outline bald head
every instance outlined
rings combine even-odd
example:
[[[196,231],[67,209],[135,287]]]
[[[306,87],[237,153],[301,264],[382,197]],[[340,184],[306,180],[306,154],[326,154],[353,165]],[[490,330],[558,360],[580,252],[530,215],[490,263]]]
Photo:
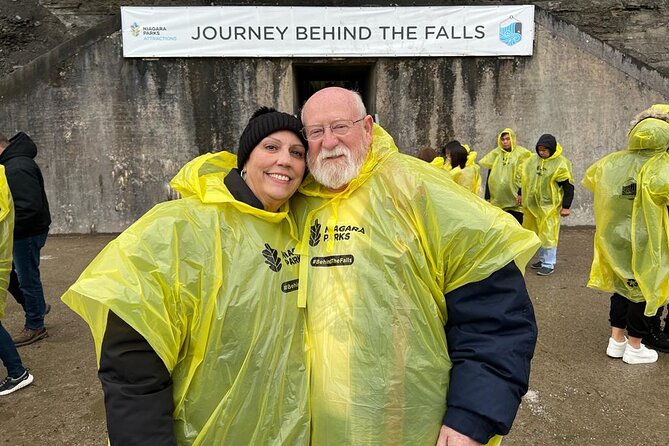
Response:
[[[373,120],[366,112],[363,102],[359,94],[339,87],[330,87],[318,91],[307,100],[302,111],[302,121],[305,128],[310,132],[316,129],[316,137],[308,138],[309,150],[307,157],[309,169],[316,180],[330,190],[342,190],[351,180],[357,176],[366,158],[372,139]]]
[[[302,120],[305,125],[309,125],[305,121],[314,111],[323,107],[334,108],[343,111],[354,111],[357,116],[362,117],[367,114],[363,101],[359,93],[339,87],[328,87],[315,92],[306,102],[302,110]]]

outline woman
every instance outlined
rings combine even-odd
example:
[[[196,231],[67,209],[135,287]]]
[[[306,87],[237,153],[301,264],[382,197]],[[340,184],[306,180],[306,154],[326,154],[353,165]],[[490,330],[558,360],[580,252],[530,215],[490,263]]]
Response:
[[[296,305],[299,256],[294,253],[296,243],[294,226],[287,213],[287,201],[297,189],[305,174],[305,142],[301,136],[301,123],[296,117],[263,107],[253,115],[241,137],[236,164],[234,155],[225,152],[204,155],[188,163],[170,183],[183,198],[157,205],[104,249],[63,297],[63,301],[84,318],[92,330],[100,365],[99,374],[104,393],[109,437],[112,445],[179,444],[309,444],[309,419],[307,403],[308,369],[304,353],[304,313]]]
[[[480,168],[475,162],[477,154],[471,151],[467,145],[463,145],[458,140],[453,140],[444,146],[445,157],[449,161],[444,163],[444,169],[450,169],[449,173],[454,181],[479,196],[481,184]]]

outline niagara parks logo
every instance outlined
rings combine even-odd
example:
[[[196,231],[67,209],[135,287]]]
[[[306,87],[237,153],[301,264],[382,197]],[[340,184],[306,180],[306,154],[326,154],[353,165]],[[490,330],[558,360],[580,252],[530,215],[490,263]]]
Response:
[[[264,255],[266,265],[269,265],[270,270],[277,272],[281,270],[282,266],[280,257],[278,255],[278,251],[270,246],[269,244],[265,243],[265,248],[262,252],[263,257]]]
[[[140,35],[141,31],[141,26],[136,22],[135,22],[131,25],[130,30],[131,34],[133,37],[137,37]]]
[[[142,26],[136,21],[130,25],[130,33],[133,38],[140,38],[145,41],[151,40],[158,41],[177,41],[177,36],[167,34],[169,29],[165,26]]]

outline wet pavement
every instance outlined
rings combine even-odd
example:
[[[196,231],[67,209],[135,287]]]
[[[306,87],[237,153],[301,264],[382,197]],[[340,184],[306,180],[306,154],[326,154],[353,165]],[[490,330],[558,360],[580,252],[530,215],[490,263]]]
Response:
[[[593,228],[563,228],[558,247],[558,262],[554,274],[544,277],[538,276],[528,269],[526,279],[534,305],[539,327],[539,339],[532,367],[530,390],[525,397],[513,428],[504,445],[508,446],[553,445],[619,445],[624,446],[669,445],[669,354],[660,353],[657,364],[629,365],[606,356],[605,352],[610,332],[608,317],[610,294],[586,288],[592,256]]]
[[[669,355],[661,353],[657,364],[631,366],[606,356],[605,351],[610,330],[608,323],[608,295],[586,288],[592,253],[593,228],[563,228],[558,251],[558,263],[554,274],[542,278],[528,269],[526,276],[539,324],[540,334],[532,370],[530,389],[523,402],[511,432],[504,442],[504,446],[568,445],[637,446],[669,444]],[[76,278],[90,260],[113,237],[109,235],[89,236],[51,236],[42,252],[42,272],[47,298],[53,309],[46,320],[49,338],[18,350],[35,376],[34,384],[14,394],[0,398],[0,444],[16,446],[39,444],[86,446],[106,444],[102,395],[96,375],[96,363],[89,329],[58,298]],[[2,322],[12,334],[19,329],[22,323],[18,305],[9,296],[6,316]]]

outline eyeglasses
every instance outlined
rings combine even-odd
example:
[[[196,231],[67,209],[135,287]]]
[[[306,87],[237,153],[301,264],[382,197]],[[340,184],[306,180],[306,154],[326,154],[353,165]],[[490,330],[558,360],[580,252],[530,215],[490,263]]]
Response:
[[[337,120],[330,123],[329,128],[334,135],[341,136],[347,135],[355,124],[363,120],[364,120],[364,117],[355,121],[351,120]],[[315,125],[313,126],[306,126],[301,130],[304,137],[309,141],[320,141],[325,135],[325,127],[322,125]]]

